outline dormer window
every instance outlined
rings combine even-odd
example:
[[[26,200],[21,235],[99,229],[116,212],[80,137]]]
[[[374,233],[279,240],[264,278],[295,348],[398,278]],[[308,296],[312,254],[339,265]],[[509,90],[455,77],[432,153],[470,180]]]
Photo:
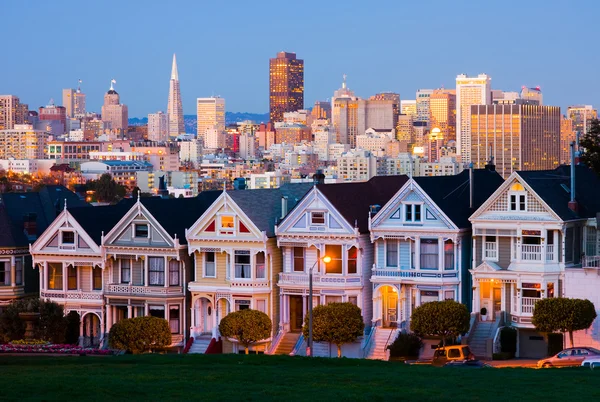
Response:
[[[224,215],[220,216],[220,233],[223,234],[234,234],[235,230],[235,217],[232,215]]]
[[[138,238],[148,238],[148,225],[146,224],[135,224],[134,231],[135,237]]]
[[[420,204],[405,204],[405,221],[408,222],[421,222],[422,220],[421,215],[422,217],[422,205]]]
[[[75,233],[72,231],[62,231],[62,244],[67,245],[71,245],[75,244]]]
[[[314,225],[324,225],[325,223],[325,212],[311,212],[311,224]]]
[[[509,194],[509,211],[527,211],[526,200],[526,193],[524,187],[520,183],[516,183],[511,186],[511,190]]]

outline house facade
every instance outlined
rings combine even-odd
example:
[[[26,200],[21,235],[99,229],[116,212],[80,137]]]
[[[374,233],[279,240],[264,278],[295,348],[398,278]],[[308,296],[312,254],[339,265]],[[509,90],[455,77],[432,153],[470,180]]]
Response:
[[[547,354],[547,336],[536,332],[532,320],[535,304],[540,299],[555,297],[591,298],[582,285],[585,276],[597,261],[597,240],[595,226],[595,215],[600,209],[597,192],[600,181],[590,170],[582,166],[576,166],[577,186],[571,186],[571,166],[562,166],[554,170],[543,171],[514,172],[506,181],[470,218],[473,226],[473,263],[471,272],[473,283],[473,313],[479,315],[478,320],[492,321],[496,328],[502,325],[512,326],[518,330],[518,356],[535,358],[542,357]],[[586,278],[589,283],[600,284],[596,275]],[[590,256],[585,255],[586,247],[594,255]],[[485,318],[480,314],[485,307]]]
[[[253,351],[267,351],[279,325],[280,298],[278,289],[275,284],[282,269],[282,256],[277,244],[274,229],[277,220],[282,219],[311,186],[306,184],[287,184],[279,188],[271,189],[224,191],[206,211],[186,232],[189,251],[195,263],[195,269],[189,287],[191,295],[191,314],[190,331],[195,340],[194,352],[204,353],[211,338],[219,338],[218,326],[222,318],[231,312],[246,309],[260,310],[271,318],[273,325],[272,336],[252,346]],[[225,352],[236,352],[238,345],[232,340],[227,340],[223,345]]]

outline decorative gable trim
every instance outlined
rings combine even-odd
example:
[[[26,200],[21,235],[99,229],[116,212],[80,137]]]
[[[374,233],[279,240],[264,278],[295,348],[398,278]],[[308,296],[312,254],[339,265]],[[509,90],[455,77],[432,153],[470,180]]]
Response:
[[[67,209],[64,209],[37,240],[29,247],[32,254],[49,252],[56,253],[62,253],[71,254],[76,253],[79,248],[83,249],[87,252],[94,254],[101,254],[100,246],[96,244],[83,228],[68,211]],[[72,247],[61,247],[60,233],[65,229],[76,232],[77,236],[77,240]]]

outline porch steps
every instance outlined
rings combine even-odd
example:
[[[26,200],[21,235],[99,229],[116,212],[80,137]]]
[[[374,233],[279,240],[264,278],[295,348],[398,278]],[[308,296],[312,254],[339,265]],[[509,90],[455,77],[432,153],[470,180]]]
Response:
[[[388,360],[389,356],[388,351],[384,349],[386,345],[386,342],[393,342],[393,334],[391,338],[390,336],[391,332],[396,330],[392,328],[384,328],[378,327],[373,339],[371,341],[371,345],[368,353],[366,357],[367,359],[382,360]]]
[[[482,359],[486,359],[492,356],[487,356],[486,346],[488,339],[493,339],[494,335],[495,322],[491,321],[482,322],[476,322],[474,331],[471,336],[469,342],[469,346],[472,352],[477,358]]]
[[[293,350],[296,343],[300,337],[301,333],[287,332],[283,336],[277,348],[273,354],[278,355],[289,355]]]
[[[211,335],[204,335],[195,338],[193,343],[188,353],[193,354],[204,354],[206,351],[211,341],[212,337]]]

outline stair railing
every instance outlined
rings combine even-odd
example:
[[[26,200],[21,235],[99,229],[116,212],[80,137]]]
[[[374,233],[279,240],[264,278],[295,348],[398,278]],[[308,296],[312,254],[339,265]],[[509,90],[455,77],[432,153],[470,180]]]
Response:
[[[182,353],[184,354],[188,354],[191,347],[194,341],[194,338],[192,337],[190,337],[187,342]]]
[[[293,356],[297,355],[301,348],[304,342],[304,335],[302,334],[301,333],[293,348],[289,355],[292,356]],[[311,351],[311,355],[313,352],[314,351]]]
[[[271,344],[267,351],[264,353],[270,355],[274,354],[281,341],[283,337],[284,332],[282,326],[280,326],[277,333],[273,339],[272,338]]]
[[[363,345],[362,349],[363,358],[367,358],[370,348],[372,341],[377,330],[377,326],[372,326],[370,332],[367,336]]]
[[[390,339],[392,339],[392,335],[396,333],[397,331],[397,327],[391,330],[387,340],[384,347],[384,352],[387,358],[387,353],[389,342],[390,344]],[[392,341],[396,340],[395,339],[395,337],[394,337]]]

